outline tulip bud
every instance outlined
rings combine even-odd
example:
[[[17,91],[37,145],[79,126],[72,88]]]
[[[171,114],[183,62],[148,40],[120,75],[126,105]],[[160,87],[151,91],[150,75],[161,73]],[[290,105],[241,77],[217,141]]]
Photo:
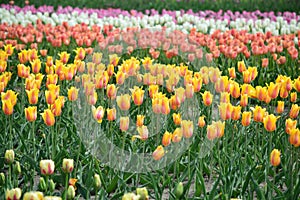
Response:
[[[175,195],[178,200],[182,195],[183,193],[183,183],[181,182],[179,182],[176,187],[175,191]]]
[[[15,155],[13,150],[6,150],[5,155],[5,162],[10,165],[11,164],[15,161],[14,160]]]
[[[56,184],[55,184],[53,180],[51,179],[49,183],[49,188],[50,192],[53,192],[55,189]]]
[[[280,151],[276,150],[278,149],[273,149],[273,150],[270,155],[270,162],[272,165],[273,166],[278,166],[280,163]]]
[[[47,190],[46,189],[46,185],[45,181],[43,177],[40,177],[39,184],[40,185],[38,185],[40,190],[43,191]]]
[[[2,171],[0,174],[0,186],[3,186],[5,183],[5,175]]]
[[[74,199],[75,195],[75,189],[72,185],[68,187],[67,194],[67,199]]]
[[[94,186],[96,190],[100,189],[101,185],[101,180],[99,174],[95,174],[94,177]]]
[[[50,175],[54,173],[55,165],[53,161],[51,160],[41,160],[40,162],[40,166],[41,174],[46,175]]]
[[[17,161],[16,161],[13,167],[13,170],[16,175],[17,175],[21,174],[21,170],[20,163]]]
[[[200,116],[198,119],[198,126],[202,128],[203,127],[206,125],[205,118],[204,120],[205,116]]]
[[[123,195],[122,200],[139,200],[139,196],[134,194],[135,193],[127,193]]]
[[[146,188],[147,187],[142,187],[144,188],[137,188],[136,191],[137,195],[141,195],[140,196],[139,200],[148,200],[149,198],[148,192]]]
[[[66,173],[71,173],[73,171],[74,167],[74,160],[72,159],[63,159],[62,168],[62,170]]]
[[[62,198],[57,196],[46,196],[42,199],[45,200],[62,200]]]
[[[9,200],[17,200],[21,199],[22,192],[20,188],[13,188],[15,189],[7,190],[6,192],[6,196],[5,194],[6,198],[4,199]]]
[[[39,200],[43,199],[44,200],[43,193],[41,192],[28,192],[24,194],[23,200]]]

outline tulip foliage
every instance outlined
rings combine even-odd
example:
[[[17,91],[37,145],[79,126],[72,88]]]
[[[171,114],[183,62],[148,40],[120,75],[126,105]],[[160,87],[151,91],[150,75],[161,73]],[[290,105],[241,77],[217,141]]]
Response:
[[[224,31],[217,30],[210,34],[202,33],[193,28],[187,33],[179,30],[172,31],[131,28],[122,29],[111,26],[88,25],[83,23],[72,26],[66,22],[56,26],[37,21],[35,25],[11,25],[4,23],[0,25],[0,90],[1,94],[0,131],[1,152],[0,172],[0,198],[12,199],[29,198],[54,198],[72,199],[76,196],[88,199],[94,195],[102,199],[117,199],[126,192],[137,189],[137,195],[130,193],[124,195],[123,199],[137,198],[142,199],[164,199],[167,192],[172,199],[180,196],[203,199],[227,198],[297,199],[300,193],[299,158],[300,135],[299,126],[299,99],[300,87],[298,41],[300,33],[274,35],[270,32],[254,33],[232,29]],[[38,184],[35,175],[40,177]]]

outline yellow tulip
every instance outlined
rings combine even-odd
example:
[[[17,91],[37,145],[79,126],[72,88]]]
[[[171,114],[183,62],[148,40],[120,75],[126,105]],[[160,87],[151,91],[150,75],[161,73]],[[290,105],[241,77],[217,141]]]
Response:
[[[50,109],[45,109],[47,110],[43,110],[45,111],[41,114],[45,124],[48,126],[53,126],[55,123],[55,119],[54,115],[51,111]]]
[[[272,114],[270,115],[265,116],[263,120],[264,126],[265,129],[270,132],[274,131],[276,128],[276,122],[278,117],[276,117],[276,116]]]
[[[25,114],[26,120],[28,120],[30,122],[35,121],[37,117],[37,107],[35,106],[30,106],[30,107],[23,109],[25,110]]]

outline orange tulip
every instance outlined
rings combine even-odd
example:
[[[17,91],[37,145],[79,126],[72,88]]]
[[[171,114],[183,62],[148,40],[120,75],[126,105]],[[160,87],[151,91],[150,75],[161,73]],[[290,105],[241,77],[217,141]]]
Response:
[[[242,72],[243,76],[243,82],[249,84],[251,81],[251,72],[250,74],[249,70],[244,71]]]
[[[180,128],[176,128],[173,133],[172,136],[172,141],[175,143],[180,142],[182,138],[182,129]]]
[[[120,130],[124,132],[128,130],[129,126],[129,117],[121,117],[120,120]]]
[[[46,84],[47,89],[49,85],[52,84],[56,85],[58,81],[58,75],[56,74],[49,74],[47,75]]]
[[[163,136],[162,141],[163,146],[165,146],[166,148],[166,146],[170,145],[172,137],[172,134],[167,131],[166,131]]]
[[[297,118],[297,117],[299,113],[300,107],[299,108],[298,104],[292,104],[292,106],[289,113],[290,118],[294,119]]]
[[[117,92],[117,88],[116,88],[115,84],[108,84],[106,88],[106,93],[108,98],[114,100],[116,97]]]
[[[231,119],[235,120],[239,120],[240,119],[241,111],[241,106],[232,106],[232,108]]]
[[[46,62],[46,66],[49,67],[53,66],[54,65],[53,62],[53,57],[51,56],[47,56]]]
[[[262,58],[262,67],[265,68],[268,66],[269,62],[268,58]]]
[[[29,59],[28,52],[27,50],[22,50],[19,54],[18,52],[18,57],[21,64],[22,64],[26,63]]]
[[[277,98],[278,94],[279,94],[280,84],[271,82],[269,86],[268,87],[268,92],[269,96],[273,99]]]
[[[232,82],[230,85],[230,93],[233,98],[239,98],[240,96],[240,88],[238,83],[233,81]]]
[[[156,159],[157,161],[161,159],[164,155],[165,154],[163,146],[159,145],[153,153],[152,155],[155,161]]]
[[[270,155],[270,162],[272,166],[278,166],[280,163],[280,151],[276,149],[273,149]]]
[[[34,88],[30,90],[26,90],[26,93],[28,97],[29,104],[37,104],[38,100],[39,90],[40,89]]]
[[[4,72],[6,70],[7,66],[7,61],[3,60],[0,59],[0,73]]]
[[[202,128],[203,127],[206,125],[205,118],[204,120],[205,116],[200,116],[198,119],[198,126]]]
[[[259,106],[256,106],[253,111],[253,117],[254,121],[259,122],[263,122],[264,117],[266,109]]]
[[[37,116],[37,107],[35,106],[31,106],[29,107],[24,109],[25,111],[25,116],[27,121],[32,122],[36,120]]]
[[[290,100],[293,104],[294,103],[297,101],[297,93],[296,92],[292,92],[291,94],[290,92]]]
[[[110,121],[114,121],[116,118],[116,109],[114,108],[111,109],[107,108],[107,120]]]
[[[289,118],[287,120],[286,118],[285,125],[285,130],[287,134],[290,134],[292,129],[295,129],[297,125],[297,120],[293,120]]]
[[[97,108],[94,106],[92,106],[92,111],[94,119],[99,123],[101,123],[104,116],[104,110],[102,106],[98,106]]]
[[[134,104],[138,106],[142,104],[143,103],[144,95],[144,90],[141,89],[141,88],[134,86],[134,87],[133,91],[132,89],[130,90],[132,94],[132,98],[134,102]]]
[[[181,125],[181,129],[184,137],[186,138],[190,138],[193,134],[193,122],[189,120],[182,120]]]
[[[128,94],[124,94],[120,96],[117,96],[117,99],[116,99],[118,107],[122,110],[125,111],[125,110],[129,110],[130,106],[130,95]]]
[[[69,54],[65,51],[62,52],[58,54],[60,58],[60,61],[64,64],[66,64],[68,62],[70,55],[71,54]]]
[[[54,115],[51,111],[50,109],[45,109],[47,110],[43,110],[45,111],[41,114],[45,124],[48,126],[53,126],[55,123],[55,119]]]
[[[284,109],[284,101],[277,101],[277,105],[276,112],[280,114],[283,113]]]
[[[177,113],[173,113],[172,118],[173,116],[173,121],[175,125],[180,125],[181,123],[181,117],[180,113],[176,114]]]
[[[231,118],[233,108],[231,104],[232,103],[220,103],[219,108],[219,113],[222,120],[227,120]]]
[[[240,105],[243,107],[246,107],[248,104],[248,95],[246,94],[242,94],[241,97],[240,101]]]
[[[232,68],[228,68],[228,70],[230,78],[235,79],[236,77],[235,67],[230,67]]]
[[[293,129],[291,129],[290,134],[289,140],[290,144],[294,145],[294,147],[299,147],[300,145],[300,132],[298,128],[297,129],[295,128]]]
[[[210,106],[212,104],[213,96],[209,91],[205,91],[202,95],[204,105],[206,106]]]
[[[279,117],[277,117],[272,114],[270,115],[265,116],[263,120],[264,126],[265,129],[270,132],[274,131],[276,128],[276,122],[278,118]]]
[[[267,94],[267,89],[266,87],[256,86],[256,98],[260,101],[265,101]]]
[[[24,64],[18,64],[17,66],[18,72],[18,76],[21,78],[27,78],[29,76],[30,72],[30,68],[25,66]]]
[[[40,72],[41,67],[41,63],[40,59],[37,59],[33,60],[31,63],[30,61],[31,65],[32,73],[36,73],[35,74]]]
[[[69,88],[68,91],[68,97],[69,101],[76,101],[78,97],[78,91],[80,90],[73,86]]]
[[[2,109],[5,115],[11,115],[13,112],[13,107],[14,107],[10,99],[6,99],[8,100],[2,100]]]
[[[245,126],[249,126],[251,121],[252,113],[253,112],[244,111],[242,114],[242,125]]]
[[[143,115],[137,115],[136,126],[142,126],[144,124],[144,120],[145,116]]]

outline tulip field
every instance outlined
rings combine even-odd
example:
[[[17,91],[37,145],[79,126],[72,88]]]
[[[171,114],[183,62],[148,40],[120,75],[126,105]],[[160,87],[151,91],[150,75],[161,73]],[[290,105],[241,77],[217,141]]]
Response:
[[[0,90],[1,94],[0,129],[0,199],[12,200],[85,199],[159,200],[164,199],[257,199],[300,200],[300,131],[299,127],[300,93],[300,13],[292,11],[257,11],[169,10],[165,9],[129,10],[117,8],[91,8],[68,7],[63,0],[59,6],[32,5],[27,1],[14,5],[14,0],[0,5]],[[174,1],[164,1],[165,5],[176,6]],[[280,0],[277,6],[289,9],[289,5],[284,5]]]

